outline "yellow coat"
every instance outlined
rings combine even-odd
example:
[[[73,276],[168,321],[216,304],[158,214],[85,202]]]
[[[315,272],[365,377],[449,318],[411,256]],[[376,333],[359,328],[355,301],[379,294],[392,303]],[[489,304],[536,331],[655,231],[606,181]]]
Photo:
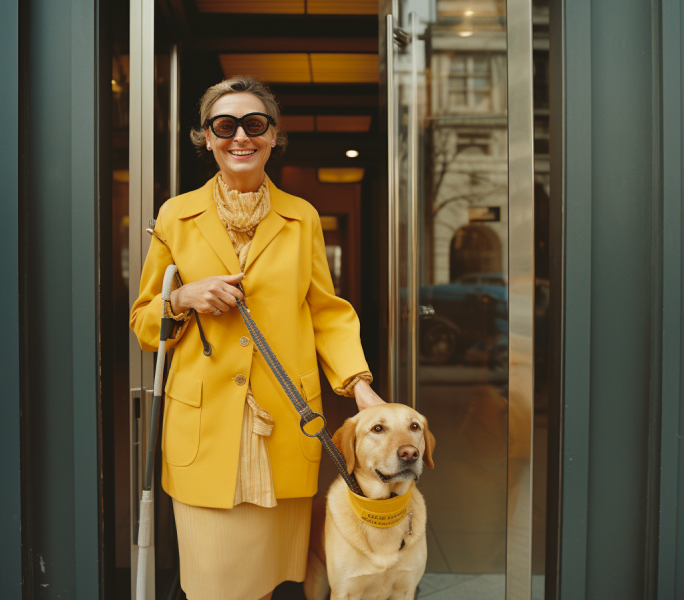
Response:
[[[316,494],[321,445],[317,439],[304,436],[299,429],[300,417],[257,350],[237,308],[221,315],[202,314],[200,320],[213,354],[205,356],[194,316],[177,339],[168,341],[167,348],[176,346],[167,382],[162,435],[162,486],[168,494],[185,504],[231,509],[235,491],[243,410],[249,380],[257,402],[275,418],[273,430],[267,441],[272,468],[276,498],[307,497]],[[332,388],[341,387],[347,379],[368,369],[360,341],[358,317],[349,302],[336,297],[328,266],[320,220],[317,212],[307,201],[287,194],[270,185],[271,210],[257,227],[245,268],[245,301],[255,321],[285,369],[314,411],[322,412],[317,354]],[[166,266],[175,263],[185,284],[211,276],[240,273],[239,263],[228,234],[218,216],[213,197],[214,178],[198,190],[171,199],[161,208],[154,232],[167,244],[153,238],[142,272],[139,297],[132,308],[130,322],[143,350],[155,351],[158,346],[162,305],[160,293]]]

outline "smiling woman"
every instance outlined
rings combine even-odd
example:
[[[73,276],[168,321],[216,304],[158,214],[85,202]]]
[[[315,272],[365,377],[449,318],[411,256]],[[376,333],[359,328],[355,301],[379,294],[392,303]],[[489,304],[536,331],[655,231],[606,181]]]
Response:
[[[279,128],[280,112],[277,102],[265,84],[251,77],[237,76],[219,83],[208,89],[200,101],[200,127],[191,130],[191,139],[201,157],[220,167],[223,180],[234,188],[244,192],[257,191],[262,182],[264,167],[270,156],[277,157],[283,154],[288,144],[286,133]],[[253,128],[259,121],[258,115],[266,118],[261,123],[262,131]],[[240,159],[239,156],[249,156],[249,159]],[[237,160],[244,160],[246,164],[242,165]],[[248,173],[252,173],[251,177],[243,177]],[[248,119],[251,115],[256,118]]]
[[[279,582],[304,580],[313,496],[316,492],[321,449],[319,441],[299,432],[299,418],[268,371],[235,307],[237,297],[245,302],[287,372],[296,380],[313,411],[323,411],[317,355],[332,387],[338,394],[355,398],[359,410],[383,402],[368,385],[372,380],[360,342],[358,317],[350,303],[336,296],[327,261],[322,225],[318,213],[308,202],[277,189],[263,171],[269,157],[283,153],[288,140],[278,126],[280,115],[276,101],[264,84],[250,77],[235,77],[209,88],[200,102],[200,125],[190,136],[200,155],[213,160],[220,171],[200,189],[168,200],[160,210],[141,278],[141,290],[131,312],[131,324],[144,350],[157,349],[161,314],[178,322],[167,347],[177,346],[167,383],[162,436],[162,487],[172,498],[178,534],[181,586],[190,599],[253,600],[267,598]],[[175,263],[184,285],[173,291],[168,302],[162,302],[160,292],[165,269]],[[212,314],[202,325],[214,352],[205,356],[195,313]]]

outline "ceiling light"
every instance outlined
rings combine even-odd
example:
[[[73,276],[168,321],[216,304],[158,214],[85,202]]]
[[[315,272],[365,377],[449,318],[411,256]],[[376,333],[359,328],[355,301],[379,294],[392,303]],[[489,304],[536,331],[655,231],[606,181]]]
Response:
[[[461,31],[457,32],[460,37],[469,37],[473,35],[473,31]]]
[[[474,11],[472,10],[466,10],[464,13],[465,16],[472,16],[474,13]]]
[[[358,151],[354,150],[349,150],[346,152],[346,156],[350,158],[353,158],[358,157],[359,153]]]

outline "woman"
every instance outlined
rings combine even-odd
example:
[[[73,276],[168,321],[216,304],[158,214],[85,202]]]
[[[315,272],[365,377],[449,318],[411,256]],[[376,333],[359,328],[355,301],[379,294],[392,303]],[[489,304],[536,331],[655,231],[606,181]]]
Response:
[[[312,498],[316,492],[321,443],[300,433],[299,416],[260,355],[236,307],[236,298],[244,299],[236,284],[242,283],[245,303],[279,360],[315,412],[322,410],[317,354],[330,384],[338,394],[355,397],[359,409],[384,402],[370,389],[371,378],[360,342],[358,317],[349,303],[335,296],[327,261],[319,215],[309,203],[278,190],[265,175],[264,167],[270,156],[283,153],[288,139],[278,128],[279,109],[267,86],[249,77],[236,77],[209,88],[200,102],[201,127],[190,135],[200,153],[212,153],[220,171],[200,189],[169,200],[161,207],[142,274],[139,297],[132,308],[130,324],[144,350],[157,350],[162,302],[160,293],[166,266],[176,263],[184,285],[174,291],[163,311],[179,323],[166,347],[176,347],[167,381],[162,438],[162,487],[173,499],[180,554],[181,586],[190,600],[269,599],[275,586],[285,580],[304,581]],[[202,326],[213,353],[206,357],[192,308],[203,315]]]

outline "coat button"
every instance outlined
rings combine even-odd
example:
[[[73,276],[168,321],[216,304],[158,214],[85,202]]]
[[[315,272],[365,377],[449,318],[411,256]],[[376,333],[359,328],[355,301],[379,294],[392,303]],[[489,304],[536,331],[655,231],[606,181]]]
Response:
[[[240,345],[244,347],[248,346],[249,344],[249,340],[246,336],[242,336],[239,340]]]
[[[240,374],[236,376],[235,381],[238,385],[244,385],[246,382],[246,378],[244,375]]]

